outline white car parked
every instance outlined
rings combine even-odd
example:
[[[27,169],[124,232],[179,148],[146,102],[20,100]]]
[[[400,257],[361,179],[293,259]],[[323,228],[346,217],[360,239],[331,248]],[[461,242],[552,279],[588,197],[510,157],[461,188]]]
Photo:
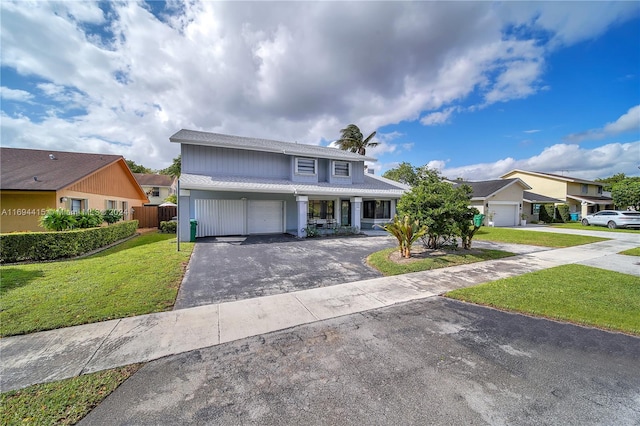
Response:
[[[636,211],[625,211],[603,210],[597,213],[585,216],[581,221],[584,226],[595,225],[606,226],[611,229],[620,228],[640,227],[640,212]]]

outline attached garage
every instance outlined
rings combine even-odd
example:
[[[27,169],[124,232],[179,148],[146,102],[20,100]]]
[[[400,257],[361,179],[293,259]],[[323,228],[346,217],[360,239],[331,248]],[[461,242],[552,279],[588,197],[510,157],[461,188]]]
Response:
[[[494,226],[499,227],[505,227],[516,226],[518,222],[518,204],[499,204],[489,203],[489,211],[494,214],[493,220]]]
[[[197,231],[197,237],[235,235],[284,233],[284,202],[279,200],[236,200],[214,199],[195,199],[195,218],[198,222]]]
[[[249,200],[248,211],[248,234],[261,234],[284,233],[284,220],[283,201]]]

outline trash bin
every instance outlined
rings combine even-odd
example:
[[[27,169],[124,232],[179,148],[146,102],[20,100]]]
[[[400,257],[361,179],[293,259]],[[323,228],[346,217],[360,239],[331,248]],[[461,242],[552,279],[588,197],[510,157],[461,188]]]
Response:
[[[570,217],[571,221],[578,221],[579,219],[579,213],[570,213]]]
[[[473,222],[474,220],[474,226],[477,227],[481,227],[485,216],[484,214],[476,214],[478,215],[474,215]]]
[[[197,221],[193,219],[191,219],[190,222],[190,242],[195,242],[196,236],[197,225]]]

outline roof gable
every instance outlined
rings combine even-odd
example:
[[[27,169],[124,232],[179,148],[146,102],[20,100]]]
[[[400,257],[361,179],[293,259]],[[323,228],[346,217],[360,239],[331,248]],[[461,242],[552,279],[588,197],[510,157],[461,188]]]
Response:
[[[350,161],[378,161],[372,157],[364,156],[335,148],[324,147],[315,145],[303,144],[255,138],[237,136],[205,132],[182,129],[170,137],[170,142],[188,144],[240,149],[246,150],[279,153],[290,155],[302,156]]]
[[[583,179],[555,174],[543,172],[529,171],[519,169],[515,169],[501,176],[504,178],[512,175],[518,173],[541,177],[555,180],[560,181],[577,183],[590,184],[600,186],[602,186],[602,183]]]
[[[2,147],[0,151],[1,172],[0,187],[5,190],[47,190],[56,191],[62,189],[103,168],[120,160],[124,161],[123,157],[118,155],[93,154],[43,150],[8,148]]]
[[[472,198],[477,198],[482,199],[487,198],[501,191],[514,184],[520,184],[525,189],[531,189],[531,187],[518,178],[513,178],[511,179],[502,179],[483,181],[478,181],[474,182],[470,181],[456,182],[459,184],[467,184],[473,189]]]
[[[159,186],[170,187],[173,183],[174,178],[168,175],[156,174],[133,173],[134,177],[141,186]]]

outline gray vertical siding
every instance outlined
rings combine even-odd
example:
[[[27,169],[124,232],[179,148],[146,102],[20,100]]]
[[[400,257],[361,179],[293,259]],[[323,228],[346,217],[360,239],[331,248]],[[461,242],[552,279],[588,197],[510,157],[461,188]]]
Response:
[[[273,153],[203,146],[182,144],[182,172],[194,174],[212,174],[232,176],[240,176],[279,179],[288,179],[290,159],[288,155]]]

